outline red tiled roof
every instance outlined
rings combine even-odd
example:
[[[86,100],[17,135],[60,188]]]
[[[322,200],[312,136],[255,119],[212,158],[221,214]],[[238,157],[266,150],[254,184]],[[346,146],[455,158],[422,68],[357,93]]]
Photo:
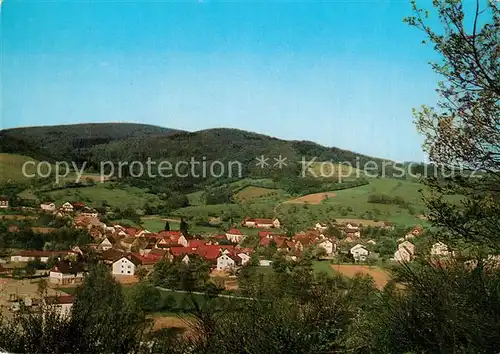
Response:
[[[272,232],[268,231],[259,231],[258,234],[258,236],[262,238],[262,237],[266,237],[273,234]]]
[[[150,249],[152,250],[148,253],[148,257],[150,255],[157,257],[164,257],[167,253],[167,251],[162,249],[154,248],[155,249]]]
[[[176,257],[181,256],[187,254],[192,254],[196,253],[196,249],[191,247],[174,247],[170,248],[170,250],[171,254]]]
[[[133,227],[126,227],[128,228],[124,228],[124,232],[128,234],[130,236],[134,236],[140,231],[141,231],[140,229]]]
[[[254,218],[254,220],[256,224],[265,224],[263,225],[273,224],[273,219],[256,218],[255,220]]]
[[[188,245],[188,247],[198,247],[202,246],[206,244],[206,242],[205,240],[193,239],[194,240],[189,240]]]
[[[226,239],[227,238],[226,235],[216,235],[215,238],[218,239]]]
[[[259,245],[261,245],[265,247],[268,247],[272,239],[273,238],[270,238],[264,237],[260,239]]]
[[[233,228],[231,229],[226,232],[227,234],[236,235],[242,235],[242,232],[240,230]]]
[[[205,245],[198,248],[196,253],[206,260],[212,261],[217,259],[220,253],[220,246],[216,245]]]

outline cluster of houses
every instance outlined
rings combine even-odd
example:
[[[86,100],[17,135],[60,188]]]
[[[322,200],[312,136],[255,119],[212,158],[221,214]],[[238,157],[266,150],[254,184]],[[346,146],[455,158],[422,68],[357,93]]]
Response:
[[[91,217],[98,218],[98,212],[93,208],[87,206],[82,202],[67,202],[63,203],[60,207],[56,207],[56,205],[52,202],[40,204],[40,210],[43,212],[51,213],[58,216],[62,216],[71,214],[77,212],[81,215],[87,217]]]
[[[138,274],[139,269],[151,270],[158,261],[177,259],[187,264],[197,257],[201,258],[212,265],[213,269],[222,271],[233,270],[248,263],[251,259],[254,248],[243,247],[242,243],[247,236],[244,229],[231,228],[222,234],[205,237],[201,239],[193,238],[178,231],[168,231],[152,232],[143,229],[118,225],[107,225],[99,220],[95,211],[81,203],[72,203],[66,202],[58,208],[52,203],[42,204],[41,209],[47,212],[78,213],[73,220],[73,228],[87,229],[94,241],[86,246],[95,251],[104,263],[108,265],[112,274],[116,276],[133,276]],[[334,226],[343,234],[342,240],[331,236],[325,236],[328,226],[323,223],[317,223],[309,230],[297,233],[290,238],[280,231],[281,224],[278,219],[245,218],[240,225],[244,228],[258,228],[258,243],[256,247],[265,249],[270,247],[294,260],[300,257],[305,250],[313,248],[323,257],[332,257],[338,253],[341,245],[354,244],[348,251],[356,262],[365,262],[370,254],[368,244],[376,244],[375,240],[361,241],[361,226],[350,222],[338,223]],[[82,282],[85,274],[85,269],[78,261],[83,254],[80,248],[76,247],[67,251],[21,251],[11,256],[11,262],[26,262],[36,259],[46,263],[50,258],[58,260],[49,272],[49,282],[60,285],[77,284]],[[422,234],[423,228],[417,224],[400,242],[393,256],[393,261],[404,262],[411,261],[415,255],[415,246],[409,241]],[[432,246],[431,255],[449,255],[448,246],[441,243]],[[267,259],[259,259],[260,265],[270,265],[271,261]],[[384,223],[383,227],[393,227]]]

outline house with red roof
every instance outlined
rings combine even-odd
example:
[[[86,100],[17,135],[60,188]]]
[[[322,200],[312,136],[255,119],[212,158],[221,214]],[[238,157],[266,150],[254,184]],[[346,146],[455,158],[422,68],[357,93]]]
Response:
[[[245,239],[246,237],[241,231],[235,228],[231,228],[233,229],[228,230],[225,235],[228,240],[234,243],[239,243]]]
[[[156,244],[156,248],[167,248],[179,246],[188,247],[188,242],[184,235],[179,231],[162,231],[157,234],[159,238]]]

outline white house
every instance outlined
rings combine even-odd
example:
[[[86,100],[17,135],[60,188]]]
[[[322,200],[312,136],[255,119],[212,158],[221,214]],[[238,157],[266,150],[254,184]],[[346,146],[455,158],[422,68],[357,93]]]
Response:
[[[319,222],[315,224],[314,229],[315,229],[321,232],[325,232],[328,228],[328,226],[326,224],[320,223]]]
[[[242,234],[242,233],[240,230],[236,229],[231,229],[227,231],[225,235],[228,240],[234,243],[240,243],[246,236]]]
[[[74,210],[74,208],[72,204],[68,202],[65,202],[61,207],[62,211],[65,212],[73,212]]]
[[[57,263],[50,271],[49,275],[49,279],[50,283],[60,285],[75,284],[79,284],[83,282],[85,274],[84,270],[81,264],[70,262],[72,261],[64,260]]]
[[[7,209],[9,206],[9,202],[8,198],[4,197],[0,197],[0,209]]]
[[[39,205],[42,211],[52,212],[56,210],[56,207],[54,203],[44,203]]]
[[[350,249],[350,253],[352,254],[355,261],[358,262],[362,261],[366,261],[368,254],[369,256],[369,251],[363,245],[359,244],[357,244]]]
[[[248,254],[242,252],[237,254],[237,255],[241,260],[241,265],[246,265],[251,259],[251,258]]]
[[[134,275],[136,270],[139,265],[139,261],[134,258],[130,256],[123,256],[112,263],[112,274],[115,275]]]
[[[442,257],[453,256],[453,252],[451,251],[447,245],[441,242],[437,242],[432,245],[430,253],[432,257],[433,256]]]
[[[272,265],[272,261],[270,260],[260,260],[259,263],[260,266],[264,266],[267,267]]]
[[[318,243],[318,247],[321,247],[326,250],[327,255],[329,256],[333,255],[333,254],[336,249],[335,244],[331,241],[327,239],[326,239]]]
[[[113,246],[113,245],[108,238],[109,237],[105,237],[103,241],[98,245],[98,249],[105,251],[112,248]]]
[[[233,268],[242,264],[242,259],[237,255],[231,254],[228,250],[224,250],[221,255],[217,258],[217,269],[220,270],[225,270]]]

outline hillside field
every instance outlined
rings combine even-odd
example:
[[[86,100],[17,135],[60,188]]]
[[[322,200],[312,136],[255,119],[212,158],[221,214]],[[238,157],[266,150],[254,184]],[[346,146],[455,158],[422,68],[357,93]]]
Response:
[[[38,161],[29,157],[21,155],[0,153],[0,183],[5,183],[9,182],[21,184],[25,184],[29,183],[30,179],[25,177],[22,172],[22,167],[25,162],[32,161],[38,164]],[[26,170],[27,174],[32,174],[36,173],[36,167],[32,164],[28,164]],[[41,172],[45,172],[43,168]]]
[[[113,208],[118,208],[123,209],[130,207],[136,209],[140,209],[147,203],[154,205],[158,204],[160,201],[159,197],[153,194],[146,193],[145,190],[135,187],[129,187],[125,189],[118,188],[116,184],[112,182],[98,183],[94,186],[74,188],[69,188],[47,192],[43,194],[54,199],[56,204],[59,205],[67,201],[81,201],[94,207],[101,206],[104,200]]]
[[[363,171],[359,170],[354,167],[347,165],[340,164],[327,161],[322,162],[314,162],[308,169],[310,175],[315,176],[322,177],[336,181],[353,180],[357,178],[364,177],[365,175]]]

